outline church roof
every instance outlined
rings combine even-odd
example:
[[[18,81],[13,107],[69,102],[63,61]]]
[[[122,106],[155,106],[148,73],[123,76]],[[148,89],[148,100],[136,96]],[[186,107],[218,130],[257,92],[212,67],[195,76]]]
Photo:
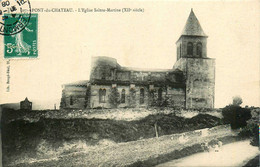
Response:
[[[88,86],[86,85],[90,82],[87,80],[82,80],[80,81],[73,82],[71,83],[63,84],[63,86]]]
[[[207,37],[207,36],[204,32],[199,22],[192,9],[191,10],[190,14],[186,22],[186,24],[183,30],[181,35],[196,36],[203,36]]]

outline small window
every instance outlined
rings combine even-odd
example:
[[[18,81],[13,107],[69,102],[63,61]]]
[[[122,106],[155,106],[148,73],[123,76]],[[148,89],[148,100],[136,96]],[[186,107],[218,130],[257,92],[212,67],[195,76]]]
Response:
[[[180,51],[179,53],[179,47],[177,47],[177,55],[179,59],[180,57],[180,53],[179,55]]]
[[[70,96],[70,105],[73,105],[73,98],[74,97]]]
[[[105,103],[106,91],[106,89],[100,89],[99,92],[99,103]]]
[[[158,90],[158,100],[162,100],[162,89],[160,87]]]
[[[180,43],[180,59],[182,57],[181,52],[182,54],[181,50],[182,52],[182,47]]]
[[[202,44],[199,42],[197,45],[196,51],[197,49],[197,55],[200,57],[202,57]]]
[[[123,89],[121,93],[121,103],[125,103],[125,89]]]
[[[193,45],[190,41],[187,46],[187,55],[193,55]]]
[[[141,88],[140,91],[140,104],[144,104],[144,88]]]

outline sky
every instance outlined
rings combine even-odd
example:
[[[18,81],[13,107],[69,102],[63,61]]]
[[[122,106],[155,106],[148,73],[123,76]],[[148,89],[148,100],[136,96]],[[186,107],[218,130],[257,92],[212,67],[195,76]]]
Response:
[[[89,80],[91,56],[106,56],[116,58],[120,66],[126,66],[144,68],[150,68],[171,69],[176,61],[176,42],[180,36],[192,7],[205,33],[209,36],[207,45],[208,57],[216,59],[215,104],[216,108],[224,107],[232,102],[232,97],[239,95],[243,100],[243,105],[254,106],[260,106],[259,84],[260,78],[259,58],[260,52],[260,1],[255,0],[249,1],[221,1],[163,1],[159,2],[143,1],[120,2],[106,1],[69,1],[59,2],[35,1],[31,2],[32,8],[62,8],[66,7],[75,8],[142,8],[145,12],[115,13],[81,13],[77,12],[69,13],[39,13],[38,47],[39,55],[37,59],[10,60],[10,92],[6,92],[6,62],[4,58],[0,59],[0,89],[1,93],[0,103],[18,102],[27,97],[42,109],[53,108],[55,103],[58,107],[61,98],[62,84],[80,80]],[[0,53],[3,53],[3,45],[0,45]],[[0,36],[0,42],[4,38]]]

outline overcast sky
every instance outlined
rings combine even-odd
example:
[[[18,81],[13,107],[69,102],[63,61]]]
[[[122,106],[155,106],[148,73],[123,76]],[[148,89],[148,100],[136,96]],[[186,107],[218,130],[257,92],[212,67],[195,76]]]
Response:
[[[12,102],[18,102],[27,97],[31,100],[35,100],[42,103],[43,108],[52,108],[55,102],[59,106],[62,84],[79,80],[88,80],[90,72],[90,62],[92,56],[107,56],[117,58],[119,65],[146,68],[171,69],[176,61],[176,42],[180,35],[192,8],[208,38],[208,57],[216,59],[216,70],[215,107],[223,107],[231,102],[234,95],[241,95],[244,105],[255,106],[260,106],[259,87],[260,78],[259,67],[260,43],[260,24],[259,20],[260,2],[256,1],[211,1],[205,2],[189,1],[139,2],[134,1],[121,3],[105,2],[100,3],[91,1],[87,3],[80,2],[52,3],[48,2],[40,3],[36,1],[31,2],[32,8],[59,8],[63,7],[88,8],[144,8],[144,13],[39,13],[39,58],[32,60],[11,60],[10,87],[10,92],[5,93],[6,81],[6,63],[5,59],[0,59],[1,71],[1,103]]]

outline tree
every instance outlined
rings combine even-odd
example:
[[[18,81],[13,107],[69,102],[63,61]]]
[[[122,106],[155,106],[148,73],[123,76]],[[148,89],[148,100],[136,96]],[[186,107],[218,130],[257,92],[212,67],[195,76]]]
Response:
[[[109,103],[110,103],[112,107],[117,108],[117,107],[120,103],[120,93],[118,91],[117,87],[112,87],[110,90],[109,99]]]
[[[246,127],[245,127],[239,132],[239,136],[243,137],[247,137],[251,138],[250,143],[250,144],[254,146],[258,146],[259,144],[259,131],[258,122],[252,122],[252,121],[248,123]]]
[[[133,88],[130,89],[129,98],[129,103],[130,107],[136,107],[136,90]]]
[[[155,90],[154,89],[150,89],[149,92],[149,98],[148,102],[149,106],[155,106],[156,105],[155,96]]]
[[[247,124],[247,122],[246,121],[250,119],[252,117],[250,109],[246,108],[243,108],[239,106],[235,105],[229,105],[224,108],[223,108],[222,112],[223,118],[224,123],[230,123],[232,129],[236,129],[241,127],[245,127]]]
[[[237,96],[233,97],[233,105],[238,106],[240,106],[243,102],[241,97],[240,96]]]
[[[91,88],[92,87],[88,86],[86,91],[85,102],[84,107],[86,108],[90,108],[90,100],[91,92]]]

